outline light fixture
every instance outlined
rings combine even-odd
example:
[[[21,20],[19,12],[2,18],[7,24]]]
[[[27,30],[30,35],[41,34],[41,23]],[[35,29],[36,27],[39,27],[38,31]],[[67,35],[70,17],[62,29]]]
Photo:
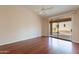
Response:
[[[47,10],[50,10],[54,7],[42,7],[40,10],[39,14],[42,15],[40,14],[44,15],[47,14]]]

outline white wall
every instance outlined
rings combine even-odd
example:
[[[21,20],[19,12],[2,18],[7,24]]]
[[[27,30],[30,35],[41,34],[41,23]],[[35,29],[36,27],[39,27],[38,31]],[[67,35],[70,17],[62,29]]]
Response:
[[[42,18],[42,36],[48,36],[49,34],[49,22],[48,18]]]
[[[35,14],[35,13],[28,9],[22,6],[0,6],[0,45],[11,43],[23,40],[28,39],[29,39],[41,36],[41,18]]]
[[[76,11],[76,12],[72,14],[72,41],[78,43],[79,43],[79,10]]]

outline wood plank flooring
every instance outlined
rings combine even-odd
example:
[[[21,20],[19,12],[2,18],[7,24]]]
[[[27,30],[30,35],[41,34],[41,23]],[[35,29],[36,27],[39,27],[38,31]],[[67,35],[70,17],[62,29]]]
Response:
[[[18,42],[14,43],[1,46],[0,47],[0,54],[78,54],[79,52],[79,44],[70,42],[68,41],[58,39],[50,37],[37,37],[39,38],[30,39]]]

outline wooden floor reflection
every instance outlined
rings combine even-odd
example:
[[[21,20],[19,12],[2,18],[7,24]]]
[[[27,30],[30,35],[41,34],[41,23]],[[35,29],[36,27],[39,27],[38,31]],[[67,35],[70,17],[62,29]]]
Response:
[[[49,41],[49,48],[51,49],[50,52],[51,53],[72,53],[73,49],[72,44],[72,42],[70,42],[58,39],[54,38],[51,38],[50,36]]]
[[[31,40],[26,40],[14,43],[1,46],[0,47],[0,53],[3,54],[74,54],[75,52],[75,54],[78,53],[79,53],[79,44],[70,42],[68,41],[58,39],[50,37],[37,37],[39,38],[29,39]]]

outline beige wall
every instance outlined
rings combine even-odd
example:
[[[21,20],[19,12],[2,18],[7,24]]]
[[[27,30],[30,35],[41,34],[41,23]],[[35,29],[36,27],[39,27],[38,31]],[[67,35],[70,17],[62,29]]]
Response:
[[[48,36],[49,34],[49,22],[48,18],[42,18],[42,36]]]
[[[0,45],[11,43],[18,41],[19,41],[32,38],[36,37],[41,36],[41,18],[38,16],[33,12],[26,8],[22,6],[0,6]]]
[[[78,43],[79,43],[79,10],[76,11],[76,12],[72,14],[72,41]]]

